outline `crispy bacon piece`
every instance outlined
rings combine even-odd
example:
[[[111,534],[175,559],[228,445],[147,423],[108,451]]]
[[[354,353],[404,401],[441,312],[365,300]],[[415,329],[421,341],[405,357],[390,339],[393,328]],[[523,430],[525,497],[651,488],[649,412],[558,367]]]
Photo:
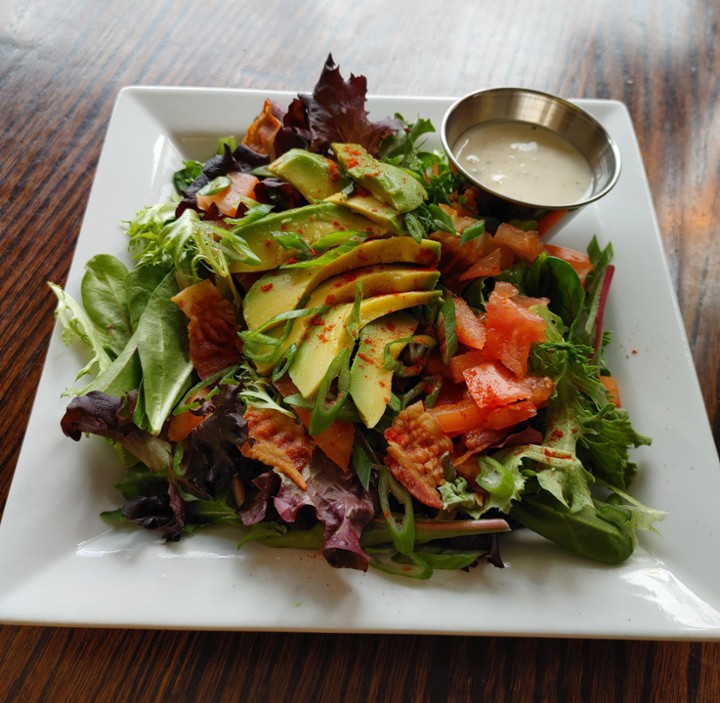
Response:
[[[497,429],[478,428],[468,431],[464,437],[464,443],[469,453],[477,454],[502,441],[508,435],[511,430],[510,428]]]
[[[466,479],[468,486],[475,490],[477,489],[476,479],[480,472],[480,466],[474,454],[468,453],[457,459],[453,463],[458,475]]]
[[[440,509],[444,506],[436,489],[443,481],[442,457],[453,449],[452,443],[433,416],[425,410],[423,403],[419,401],[400,412],[391,426],[385,433],[385,437],[388,442],[388,450],[384,461],[393,475],[417,500],[433,508]]]
[[[189,319],[188,328],[190,355],[194,366],[199,376],[203,379],[219,371],[240,361],[237,315],[235,308],[232,303],[224,298],[219,289],[207,279],[184,289],[172,299]]]
[[[242,143],[258,154],[272,156],[274,152],[274,146],[275,138],[282,126],[282,122],[273,113],[273,105],[271,100],[265,99],[262,112],[255,119],[248,129]]]
[[[245,456],[259,461],[275,469],[289,478],[302,490],[307,490],[307,484],[300,471],[309,463],[316,445],[301,424],[288,416],[276,410],[261,408],[248,408],[244,415],[248,425],[248,442],[242,445],[240,451]]]

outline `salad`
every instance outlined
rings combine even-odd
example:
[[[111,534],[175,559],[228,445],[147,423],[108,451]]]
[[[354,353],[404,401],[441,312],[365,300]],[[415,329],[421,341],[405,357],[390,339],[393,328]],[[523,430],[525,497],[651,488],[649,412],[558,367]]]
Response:
[[[204,162],[186,161],[174,176],[176,198],[144,207],[126,226],[133,267],[106,253],[87,261],[79,301],[52,283],[66,341],[79,340],[89,349],[60,426],[74,440],[93,433],[111,442],[125,468],[118,509],[102,514],[108,521],[151,529],[167,540],[178,540],[207,525],[236,525],[240,547],[250,542],[320,551],[330,565],[429,579],[435,569],[467,569],[483,562],[502,567],[501,534],[528,529],[578,555],[613,565],[633,554],[639,529],[650,529],[663,514],[633,499],[628,490],[637,468],[629,452],[651,441],[633,428],[603,353],[611,337],[603,328],[603,313],[613,273],[612,249],[591,238],[585,253],[547,244],[542,237],[555,215],[540,210],[530,219],[490,211],[479,191],[450,167],[444,154],[422,148],[433,124],[422,118],[410,123],[401,114],[374,122],[365,110],[366,82],[361,75],[345,80],[330,55],[312,94],[301,94],[284,106],[267,99],[244,134],[218,137],[217,153]]]

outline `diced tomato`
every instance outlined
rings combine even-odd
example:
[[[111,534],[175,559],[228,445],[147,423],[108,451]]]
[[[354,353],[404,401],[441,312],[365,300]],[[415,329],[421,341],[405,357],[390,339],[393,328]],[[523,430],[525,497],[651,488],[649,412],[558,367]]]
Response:
[[[321,433],[312,437],[322,452],[342,469],[347,470],[350,463],[355,436],[353,423],[335,421]],[[284,397],[298,392],[297,388],[287,374],[275,382],[276,388]],[[311,413],[308,409],[295,407],[295,412],[305,427],[309,428]]]
[[[490,296],[486,306],[485,326],[487,335],[484,350],[488,356],[501,361],[507,368],[518,376],[525,376],[527,372],[527,363],[531,346],[546,340],[546,324],[543,318],[531,312],[512,297],[506,297],[504,288],[497,288]]]
[[[473,429],[484,425],[487,411],[481,409],[472,398],[467,396],[455,403],[439,404],[428,410],[446,434],[451,435],[463,434]]]
[[[468,369],[463,373],[470,395],[481,408],[492,408],[509,404],[524,400],[529,400],[537,407],[542,406],[551,395],[554,389],[553,381],[549,377],[533,376],[518,378],[509,372],[501,364],[490,361]]]
[[[551,210],[544,216],[540,220],[538,223],[537,230],[540,237],[544,236],[549,231],[553,228],[567,215],[568,211],[567,209]]]
[[[312,436],[323,453],[342,469],[346,471],[349,467],[355,438],[354,431],[354,424],[336,420],[319,434]],[[295,411],[305,427],[309,428],[311,413],[309,409],[296,407]]]
[[[449,365],[450,373],[452,378],[455,383],[460,383],[464,382],[464,378],[463,374],[466,369],[471,368],[487,361],[488,357],[481,351],[477,350],[473,350],[462,354],[458,354],[450,360]]]
[[[507,428],[529,419],[537,415],[537,409],[533,403],[529,400],[526,400],[495,408],[488,412],[485,424],[490,430],[498,430]]]
[[[459,342],[473,349],[482,349],[485,343],[486,334],[484,325],[480,318],[475,314],[465,300],[456,296],[453,300],[455,308],[455,312],[456,334]]]
[[[524,379],[530,389],[530,395],[528,399],[532,402],[535,407],[539,408],[543,407],[552,395],[555,389],[555,385],[551,377],[529,376]]]
[[[169,440],[173,442],[179,442],[183,440],[189,435],[192,430],[203,422],[206,417],[193,413],[188,410],[172,417],[168,425],[167,434]]]
[[[609,402],[617,407],[621,407],[619,387],[617,380],[614,376],[603,375],[600,376],[600,380],[607,390]]]
[[[424,372],[425,376],[433,375],[448,376],[450,373],[449,367],[444,363],[437,352],[431,352],[425,361]]]
[[[458,277],[460,281],[465,281],[488,276],[496,276],[501,272],[502,252],[500,248],[494,248],[491,252],[480,259],[462,274]]]
[[[450,378],[446,381],[443,381],[442,385],[434,404],[434,408],[441,405],[450,405],[455,404],[469,397],[467,393],[467,389],[463,379],[456,383],[451,382]]]
[[[539,236],[537,231],[525,231],[507,223],[501,223],[498,228],[494,236],[495,242],[508,248],[516,257],[533,262],[542,251],[544,246]]]
[[[569,248],[555,245],[545,244],[545,251],[551,256],[562,259],[571,265],[576,272],[582,283],[587,276],[594,268],[589,257],[586,253]]]
[[[493,293],[498,296],[505,298],[509,298],[521,306],[527,309],[536,305],[549,305],[549,298],[530,297],[530,296],[521,295],[518,290],[513,284],[506,281],[496,281]]]
[[[451,195],[453,209],[460,215],[474,217],[478,215],[477,200],[477,190],[471,187],[467,187],[461,194],[456,192],[455,194]]]
[[[222,214],[229,217],[236,217],[240,208],[242,199],[255,197],[254,189],[259,181],[257,177],[251,174],[239,172],[230,172],[225,175],[231,180],[230,185],[215,194],[209,195],[196,195],[198,207],[206,212],[213,202]]]
[[[499,297],[508,298],[515,298],[519,295],[519,291],[512,283],[505,281],[497,281],[492,294]]]
[[[453,227],[458,234],[462,234],[464,230],[477,223],[478,219],[460,214],[457,209],[443,203],[438,206],[452,219]]]
[[[490,361],[465,370],[464,376],[470,395],[480,408],[489,409],[528,399],[531,394],[531,390],[525,380],[516,378],[500,364]]]

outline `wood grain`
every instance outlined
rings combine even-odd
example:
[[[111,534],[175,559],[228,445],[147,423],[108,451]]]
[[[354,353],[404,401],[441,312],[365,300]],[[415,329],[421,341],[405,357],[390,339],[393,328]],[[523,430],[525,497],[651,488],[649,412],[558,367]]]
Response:
[[[647,172],[672,276],[716,442],[720,439],[718,392],[720,357],[720,260],[718,168],[720,161],[720,8],[715,0],[598,0],[589,4],[568,0],[404,1],[224,2],[180,3],[158,0],[101,3],[79,0],[5,0],[0,7],[0,356],[0,511],[4,506],[52,328],[52,301],[43,281],[65,281],[114,99],[122,86],[133,84],[190,85],[302,90],[311,88],[329,51],[346,71],[366,74],[372,93],[456,96],[489,85],[523,85],[574,97],[612,98],[626,102],[631,113]],[[711,701],[720,698],[720,643],[665,642],[131,631],[2,627],[0,631],[0,701],[232,700],[326,701]]]

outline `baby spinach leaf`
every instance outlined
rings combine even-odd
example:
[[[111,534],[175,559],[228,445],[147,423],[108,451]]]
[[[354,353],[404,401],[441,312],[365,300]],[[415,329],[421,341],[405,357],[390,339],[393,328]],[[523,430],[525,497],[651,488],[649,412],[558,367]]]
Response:
[[[561,259],[543,254],[537,258],[528,272],[525,281],[525,291],[527,295],[538,297],[547,297],[550,301],[548,308],[561,317],[565,325],[570,326],[578,316],[584,304],[585,296],[579,277],[570,264]]]
[[[202,172],[202,163],[195,160],[186,160],[184,163],[184,167],[173,174],[173,184],[178,194],[182,194]]]
[[[174,273],[168,273],[154,291],[138,323],[137,332],[137,348],[142,370],[142,392],[144,416],[142,420],[136,415],[136,424],[154,434],[159,433],[165,420],[181,396],[192,371],[187,345],[186,320],[181,310],[170,298],[179,292]]]
[[[125,291],[132,329],[136,329],[139,321],[153,293],[171,269],[167,267],[152,265],[138,266],[129,273],[125,281]]]
[[[142,374],[139,358],[137,354],[137,336],[133,335],[124,348],[108,367],[103,370],[85,390],[88,392],[92,390],[99,391],[115,396],[121,396],[129,391],[137,389],[141,382]]]
[[[606,519],[606,511],[597,510],[603,504],[585,506],[581,510],[573,512],[544,490],[535,494],[527,493],[523,496],[522,501],[515,504],[510,512],[510,516],[528,528],[575,554],[609,564],[617,564],[627,559],[633,552],[635,543],[634,534],[629,523],[620,523],[615,514],[611,520]]]
[[[128,275],[127,267],[117,258],[108,254],[100,254],[89,260],[81,284],[81,290],[83,306],[94,325],[106,335],[109,350],[114,357],[121,353],[132,333],[132,329],[125,292],[125,281]]]

